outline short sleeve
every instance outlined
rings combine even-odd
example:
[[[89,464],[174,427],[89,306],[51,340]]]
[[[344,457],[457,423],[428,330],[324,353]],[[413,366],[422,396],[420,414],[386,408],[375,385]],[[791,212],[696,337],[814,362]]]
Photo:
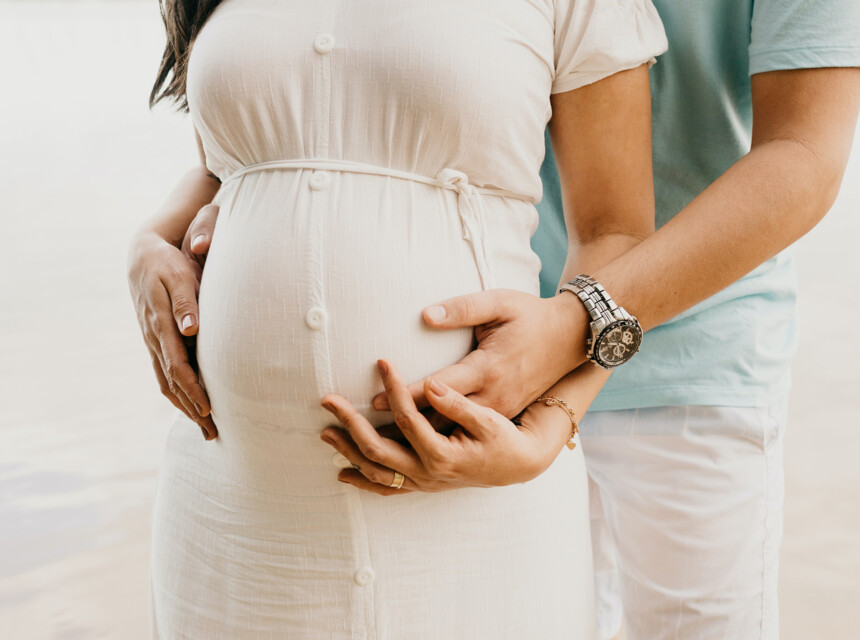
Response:
[[[751,37],[749,53],[750,63],[750,74],[787,69],[834,67],[860,67],[860,0],[756,0],[753,7]]]
[[[664,28],[656,9],[650,0],[555,0],[555,21],[554,28],[555,70],[551,92],[558,93],[575,89],[595,82],[620,71],[634,68],[646,62],[653,64],[657,56],[666,51],[668,46]]]

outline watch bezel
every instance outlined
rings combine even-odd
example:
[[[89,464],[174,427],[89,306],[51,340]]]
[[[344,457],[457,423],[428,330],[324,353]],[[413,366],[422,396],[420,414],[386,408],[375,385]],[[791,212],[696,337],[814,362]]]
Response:
[[[611,369],[624,364],[630,360],[640,349],[644,335],[640,325],[636,318],[631,316],[631,318],[617,320],[606,325],[594,339],[590,340],[590,356],[593,361],[600,366],[606,369]],[[600,345],[602,341],[608,333],[619,327],[626,327],[633,330],[637,338],[636,345],[623,360],[612,363],[606,361],[599,356]]]

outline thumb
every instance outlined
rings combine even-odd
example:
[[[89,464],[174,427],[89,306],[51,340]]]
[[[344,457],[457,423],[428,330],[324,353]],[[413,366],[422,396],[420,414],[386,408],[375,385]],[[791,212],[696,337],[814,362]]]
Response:
[[[189,227],[188,232],[190,239],[190,248],[193,253],[199,255],[203,255],[207,254],[211,246],[211,240],[220,210],[218,205],[212,204],[208,204],[201,208]]]
[[[513,306],[513,298],[518,292],[502,290],[487,290],[452,298],[424,309],[423,314],[424,321],[430,326],[443,329],[470,327],[501,322],[511,319]]]

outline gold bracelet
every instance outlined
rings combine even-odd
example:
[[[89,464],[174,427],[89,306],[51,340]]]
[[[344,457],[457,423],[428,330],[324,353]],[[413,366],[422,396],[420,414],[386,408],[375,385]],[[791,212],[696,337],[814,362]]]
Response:
[[[576,415],[572,409],[568,406],[566,402],[556,397],[542,394],[537,398],[536,402],[543,402],[547,406],[558,406],[566,412],[572,424],[572,429],[566,445],[571,451],[577,446],[574,440],[579,430],[578,423]]]

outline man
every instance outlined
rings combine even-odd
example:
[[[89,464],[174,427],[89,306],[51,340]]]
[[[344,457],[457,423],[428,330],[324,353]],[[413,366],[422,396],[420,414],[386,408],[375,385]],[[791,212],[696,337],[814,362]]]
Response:
[[[781,449],[789,366],[796,339],[794,266],[789,246],[823,218],[837,194],[850,148],[860,100],[860,7],[856,0],[717,0],[705,3],[656,0],[671,46],[652,71],[655,188],[658,232],[591,276],[648,331],[639,354],[616,369],[582,425],[582,444],[592,483],[592,518],[600,637],[613,638],[624,619],[628,638],[778,638],[776,579],[782,503]],[[479,350],[433,377],[512,418],[536,396],[585,360],[590,319],[578,297],[568,291],[542,303],[519,293],[491,291],[428,308],[424,320],[439,328],[481,325]],[[175,329],[166,326],[172,300],[176,322],[187,336],[197,332],[193,276],[176,249],[149,236],[133,245],[132,279],[159,374],[171,398],[213,434],[206,400],[182,354]],[[548,148],[540,228],[532,243],[544,262],[543,294],[554,294],[563,270],[565,246],[558,181]],[[172,239],[176,244],[194,213],[218,188],[212,184],[177,194]],[[481,483],[473,459],[451,463],[428,490]],[[342,477],[360,488],[392,493],[350,469]],[[822,314],[841,327],[837,302],[821,300]],[[186,235],[203,252],[212,233],[194,229]],[[395,468],[377,448],[363,450],[379,465]],[[154,254],[164,258],[160,271],[142,265]],[[146,315],[161,318],[159,331],[152,330]],[[199,224],[202,230],[215,210],[207,207]],[[424,385],[415,383],[413,393],[420,400]]]

